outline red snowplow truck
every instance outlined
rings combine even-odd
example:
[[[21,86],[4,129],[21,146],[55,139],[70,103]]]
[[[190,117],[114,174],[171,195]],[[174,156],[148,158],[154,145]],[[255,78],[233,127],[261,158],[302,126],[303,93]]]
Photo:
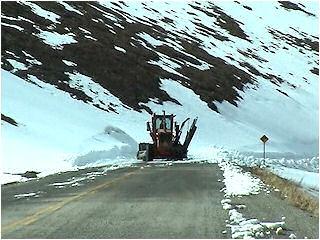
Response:
[[[163,114],[159,115],[155,114],[152,115],[151,126],[149,121],[147,124],[147,129],[150,133],[153,143],[139,143],[139,150],[137,154],[137,158],[146,161],[151,161],[154,159],[180,160],[187,158],[187,149],[194,135],[197,128],[196,123],[198,118],[195,118],[192,123],[190,128],[187,132],[186,137],[182,145],[180,142],[180,138],[182,133],[182,130],[186,122],[190,120],[189,118],[182,122],[181,127],[174,120],[175,115],[166,115],[164,110]]]

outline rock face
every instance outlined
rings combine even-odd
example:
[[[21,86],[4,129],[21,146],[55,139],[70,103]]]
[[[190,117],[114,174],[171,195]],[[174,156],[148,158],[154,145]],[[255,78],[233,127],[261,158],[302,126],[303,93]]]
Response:
[[[214,102],[227,101],[236,106],[241,97],[239,93],[247,87],[253,88],[258,87],[261,79],[269,81],[279,87],[283,85],[295,88],[296,86],[279,74],[274,72],[270,65],[270,60],[263,57],[261,53],[275,53],[281,49],[287,49],[291,46],[301,49],[301,55],[308,51],[312,63],[308,71],[318,75],[317,58],[319,50],[317,36],[313,36],[296,29],[300,37],[266,26],[272,41],[264,44],[264,38],[257,33],[248,32],[245,24],[235,19],[213,2],[160,3],[159,8],[152,3],[108,2],[73,2],[63,3],[49,2],[1,2],[2,40],[2,68],[13,72],[27,81],[36,83],[35,79],[41,80],[69,93],[74,97],[106,111],[117,112],[117,105],[104,101],[94,102],[92,96],[84,91],[82,85],[72,84],[72,75],[81,74],[87,76],[121,100],[124,105],[139,111],[143,109],[152,112],[145,104],[152,99],[159,103],[166,101],[178,102],[161,89],[161,79],[170,78],[193,90],[213,111],[220,112]],[[311,18],[317,17],[303,8],[305,6],[281,1],[276,7],[285,11],[296,11]],[[233,4],[250,14],[255,14],[253,8],[237,2]],[[220,48],[228,45],[230,49],[224,51]],[[276,89],[285,96],[285,90]],[[306,78],[302,81],[310,81]]]
[[[39,172],[31,171],[26,171],[25,173],[21,174],[22,177],[29,178],[37,178],[37,174],[39,174]]]
[[[18,126],[18,123],[13,119],[3,114],[1,114],[1,120],[2,120],[9,123],[10,124],[14,126]]]

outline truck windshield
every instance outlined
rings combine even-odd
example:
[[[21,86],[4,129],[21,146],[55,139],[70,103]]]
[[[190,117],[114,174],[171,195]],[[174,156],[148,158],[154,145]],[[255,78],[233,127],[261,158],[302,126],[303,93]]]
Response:
[[[171,118],[166,118],[160,117],[156,119],[156,129],[171,129]]]

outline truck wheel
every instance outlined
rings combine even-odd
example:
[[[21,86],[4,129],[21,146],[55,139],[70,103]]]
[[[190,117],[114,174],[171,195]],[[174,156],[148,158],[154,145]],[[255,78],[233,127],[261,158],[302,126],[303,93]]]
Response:
[[[147,143],[144,157],[144,161],[151,161],[153,160],[154,152],[154,145],[152,144],[148,144]]]
[[[154,145],[153,144],[149,144],[148,149],[148,161],[152,161],[154,157]]]
[[[143,161],[149,161],[149,157],[150,153],[149,148],[149,144],[148,144],[144,147],[146,147],[145,152],[145,154],[143,158]]]

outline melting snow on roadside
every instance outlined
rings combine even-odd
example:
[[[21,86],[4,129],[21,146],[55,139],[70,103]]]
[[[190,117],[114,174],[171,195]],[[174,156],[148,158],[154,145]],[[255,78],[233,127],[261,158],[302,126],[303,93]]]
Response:
[[[102,168],[102,171],[98,171],[90,172],[83,174],[83,176],[79,177],[73,177],[64,182],[57,182],[49,184],[49,186],[53,186],[56,188],[64,188],[68,186],[75,187],[83,185],[81,182],[93,180],[97,177],[107,175],[107,172],[121,168],[128,167],[132,165],[133,163],[132,161],[124,162],[126,161],[123,162],[118,164],[114,164],[106,166]]]
[[[229,222],[230,223],[225,226],[230,227],[232,236],[233,239],[238,238],[264,238],[266,234],[270,234],[270,230],[276,229],[280,229],[285,223],[284,221],[274,222],[261,222],[257,219],[253,218],[247,218],[243,216],[244,215],[237,210],[245,208],[247,207],[244,205],[239,205],[233,206],[230,197],[257,194],[260,192],[260,189],[263,184],[258,178],[254,178],[249,172],[243,172],[241,168],[233,164],[227,160],[227,152],[221,152],[218,159],[218,163],[220,167],[223,172],[224,180],[225,187],[221,190],[225,193],[226,198],[221,201],[222,206],[224,210],[228,210]]]
[[[88,178],[82,177],[79,178],[73,177],[71,179],[67,179],[69,180],[65,182],[61,182],[50,184],[48,185],[51,186],[55,186],[57,188],[63,188],[67,185],[76,186],[82,185],[78,183],[80,182],[87,179]]]
[[[260,189],[260,185],[263,183],[257,178],[252,177],[250,173],[248,172],[242,172],[241,168],[237,166],[235,166],[228,162],[220,162],[219,164],[220,168],[224,171],[224,178],[225,188],[223,189],[227,197],[228,196],[234,196],[243,195],[258,194]]]
[[[39,192],[34,193],[36,192],[27,193],[19,194],[14,195],[15,198],[19,199],[24,198],[35,197],[39,197],[40,192],[38,191]]]

